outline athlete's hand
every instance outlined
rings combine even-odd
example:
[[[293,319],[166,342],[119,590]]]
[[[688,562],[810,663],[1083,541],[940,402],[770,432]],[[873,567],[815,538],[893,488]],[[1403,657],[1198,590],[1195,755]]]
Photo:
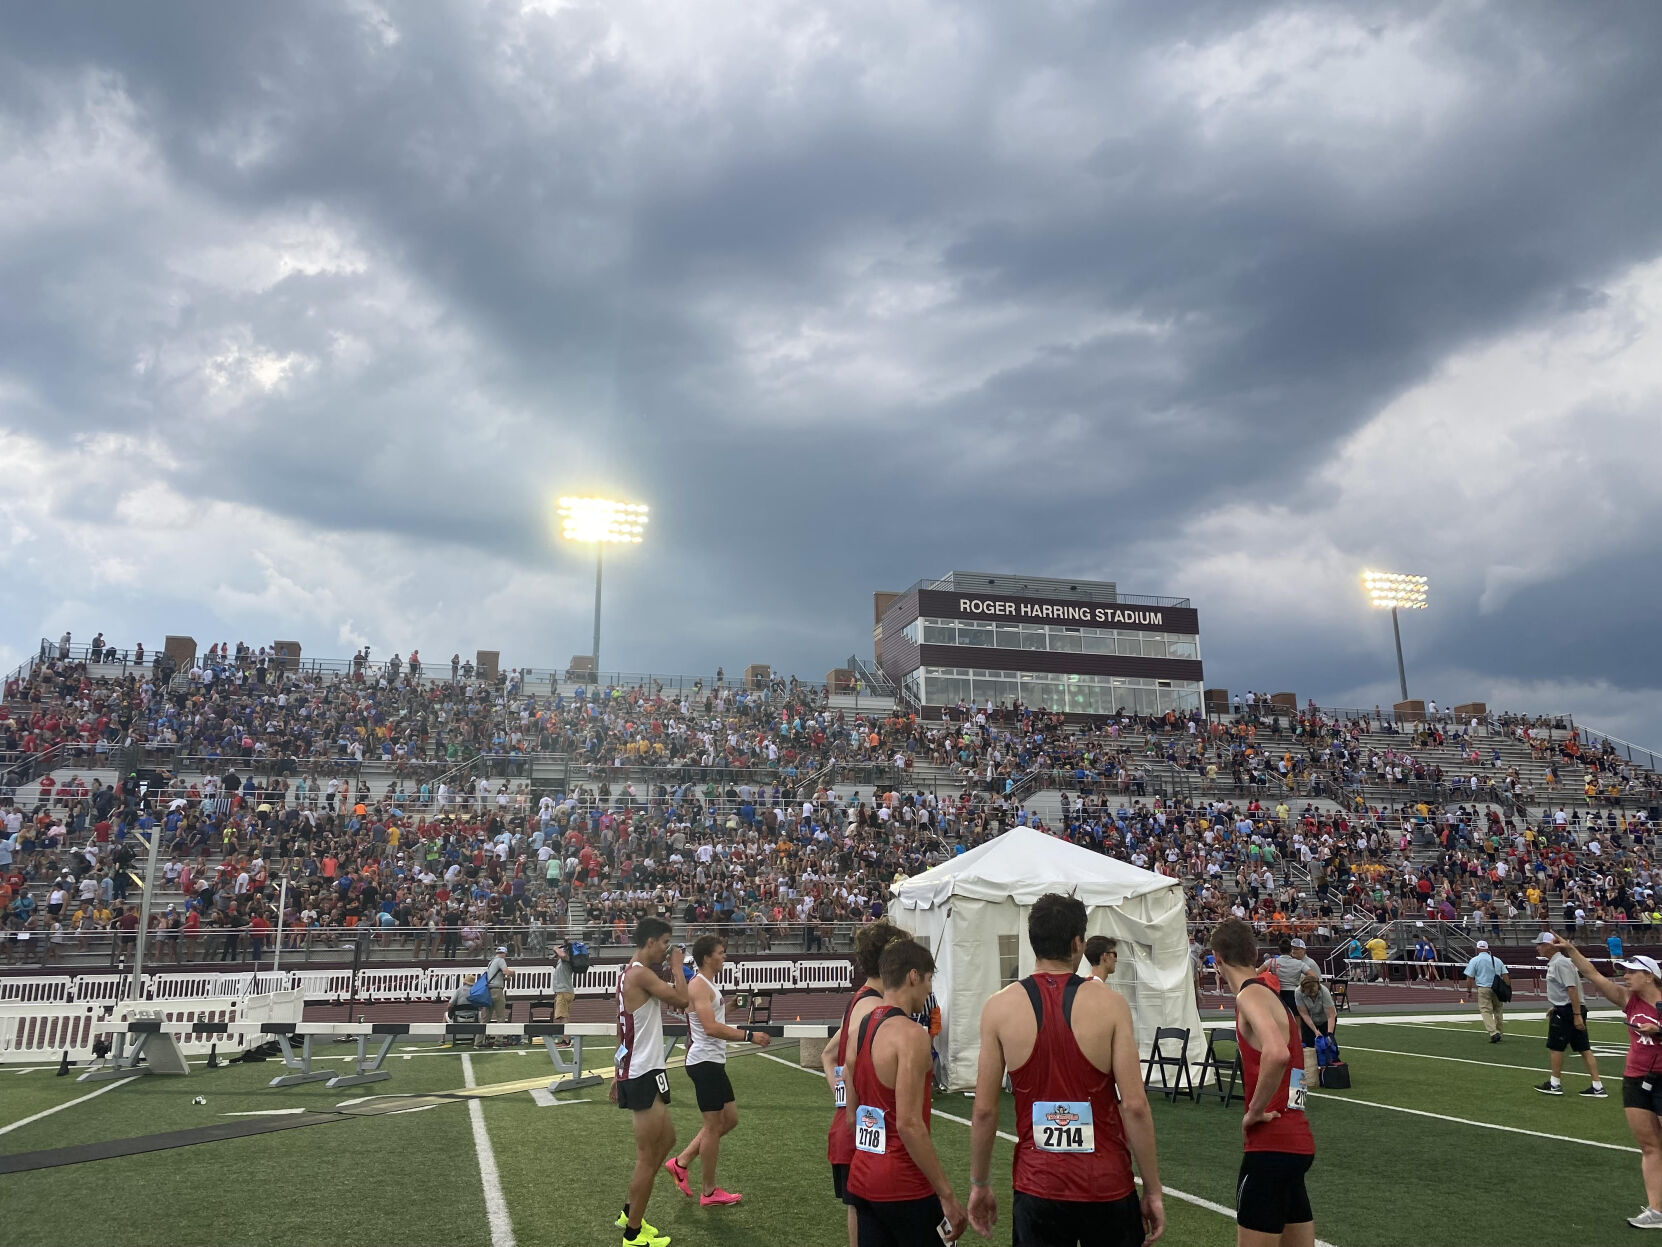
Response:
[[[1275,1120],[1280,1116],[1280,1112],[1271,1112],[1263,1110],[1249,1110],[1243,1118],[1242,1127],[1244,1133],[1257,1124],[1265,1123]]]
[[[1162,1237],[1165,1227],[1165,1218],[1162,1193],[1158,1191],[1150,1192],[1145,1188],[1141,1198],[1141,1207],[1143,1222],[1145,1229],[1144,1247],[1155,1242]]]
[[[771,1042],[771,1037],[766,1031],[753,1031],[751,1043],[756,1047],[761,1048],[765,1048],[769,1046]]]
[[[951,1227],[951,1234],[946,1241],[955,1242],[962,1236],[968,1222],[968,1214],[963,1206],[954,1195],[942,1200],[943,1214]]]
[[[984,1237],[989,1237],[993,1228],[997,1223],[998,1213],[996,1196],[989,1186],[972,1186],[968,1213],[970,1223],[977,1232]]]

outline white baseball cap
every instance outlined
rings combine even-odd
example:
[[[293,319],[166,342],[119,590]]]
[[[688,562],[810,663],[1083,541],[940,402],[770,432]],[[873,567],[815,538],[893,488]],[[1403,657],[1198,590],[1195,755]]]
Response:
[[[1486,951],[1490,948],[1488,942],[1483,940],[1479,940],[1476,945],[1477,950],[1482,951]]]
[[[1555,937],[1550,931],[1542,931],[1535,939],[1536,945],[1555,943]]]
[[[1662,965],[1659,965],[1656,959],[1645,955],[1636,955],[1617,961],[1624,969],[1645,971],[1655,977],[1662,978]]]
[[[496,952],[504,954],[508,952],[507,946],[497,946]]]

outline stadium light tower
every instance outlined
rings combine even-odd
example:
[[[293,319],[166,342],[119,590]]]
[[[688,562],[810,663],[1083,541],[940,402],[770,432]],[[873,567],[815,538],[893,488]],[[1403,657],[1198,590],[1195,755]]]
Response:
[[[1408,694],[1397,613],[1399,609],[1425,609],[1427,605],[1427,577],[1420,575],[1364,570],[1363,583],[1374,608],[1390,608],[1392,619],[1402,701],[1408,701]]]
[[[560,497],[557,511],[562,522],[562,537],[569,541],[594,544],[596,572],[593,646],[591,654],[597,685],[599,680],[599,654],[602,590],[602,552],[605,544],[639,544],[649,517],[649,508],[643,505],[593,497]]]

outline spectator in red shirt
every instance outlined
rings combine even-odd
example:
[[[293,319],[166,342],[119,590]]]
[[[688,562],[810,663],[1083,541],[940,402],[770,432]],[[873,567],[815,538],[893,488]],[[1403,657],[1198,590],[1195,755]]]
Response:
[[[266,942],[274,928],[262,912],[255,912],[250,919],[248,924],[252,958],[257,967],[265,947]]]

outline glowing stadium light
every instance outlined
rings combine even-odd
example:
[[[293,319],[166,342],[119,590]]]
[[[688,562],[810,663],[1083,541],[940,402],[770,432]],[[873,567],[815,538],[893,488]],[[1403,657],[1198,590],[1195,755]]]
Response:
[[[640,544],[649,518],[649,508],[645,505],[595,497],[564,496],[559,498],[557,512],[561,522],[563,540],[594,545],[596,562],[594,629],[592,650],[593,676],[599,684],[599,653],[602,589],[602,552],[606,544]]]
[[[1427,577],[1421,575],[1363,570],[1362,581],[1373,608],[1391,610],[1402,701],[1408,701],[1408,694],[1397,613],[1399,609],[1427,609]]]
[[[1363,572],[1363,583],[1374,607],[1394,609],[1425,609],[1427,605],[1427,576],[1367,570]]]
[[[644,505],[591,497],[560,497],[558,507],[563,539],[580,542],[638,544],[649,520],[649,508]]]

